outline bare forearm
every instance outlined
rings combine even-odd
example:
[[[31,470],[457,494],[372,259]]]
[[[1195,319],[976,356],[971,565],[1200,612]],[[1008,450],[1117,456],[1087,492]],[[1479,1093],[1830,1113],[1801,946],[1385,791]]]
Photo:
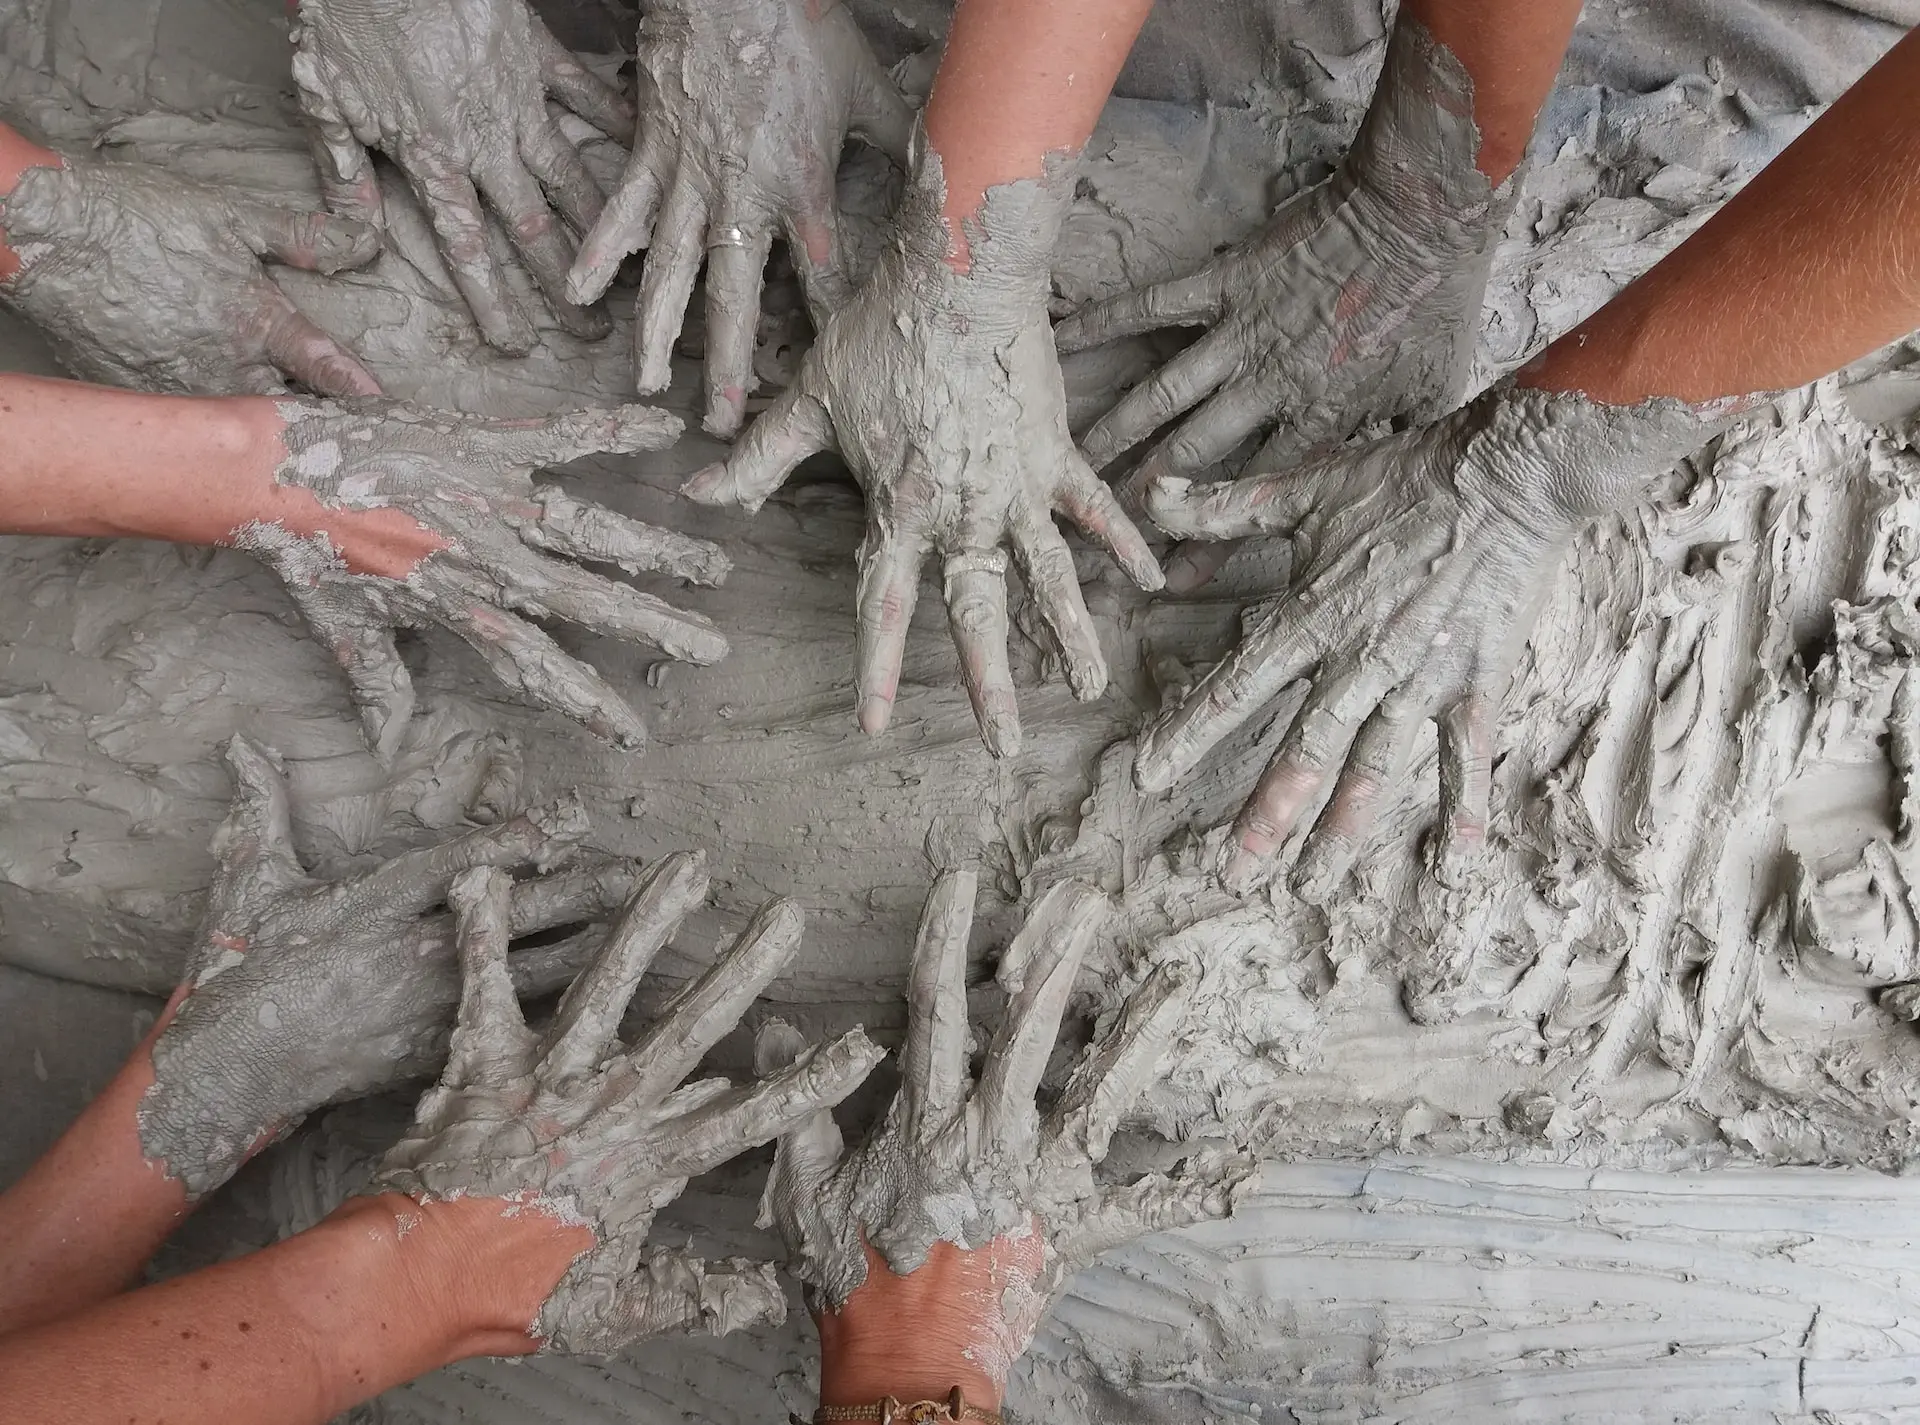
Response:
[[[392,510],[349,511],[325,508],[309,491],[276,481],[275,469],[285,457],[284,418],[274,397],[170,397],[21,375],[0,375],[0,531],[19,534],[144,537],[204,544],[224,543],[250,522],[276,523],[302,536],[324,529],[340,544],[351,534],[361,570],[403,578],[425,553],[440,545],[410,520]]]
[[[525,1329],[539,1300],[500,1317],[499,1293],[484,1288],[476,1311],[473,1274],[460,1265],[470,1248],[402,1198],[358,1199],[314,1229],[244,1259],[121,1296],[65,1321],[0,1338],[0,1396],[21,1419],[58,1420],[74,1425],[185,1420],[323,1422],[359,1401],[447,1362],[477,1353],[512,1354],[533,1348]],[[521,1291],[551,1289],[575,1247],[546,1248],[545,1283]],[[530,1227],[494,1216],[494,1225],[509,1233],[527,1235]],[[557,1241],[551,1221],[530,1228]]]
[[[1548,350],[1522,373],[1520,383],[1548,390],[1577,390],[1602,401],[1624,405],[1662,394],[1696,402],[1802,385],[1920,327],[1920,115],[1911,97],[1920,80],[1920,33],[1909,34],[1821,118],[1674,252]]]
[[[0,1198],[0,1338],[20,1329],[70,1316],[122,1290],[187,1212],[186,1196],[179,1182],[145,1159],[140,1145],[136,1116],[140,1098],[153,1080],[148,1037],[106,1088],[39,1162]]]
[[[32,167],[60,167],[64,164],[58,154],[32,142],[7,125],[0,123],[0,196],[10,192],[21,173]],[[0,283],[4,283],[18,271],[19,257],[6,242],[4,228],[0,226]]]
[[[947,189],[947,217],[961,220],[976,212],[985,189],[996,184],[1041,175],[1046,154],[1078,151],[1089,137],[1151,6],[1151,0],[960,0],[927,108],[925,122],[928,141],[941,158]]]
[[[1474,117],[1481,139],[1476,161],[1481,172],[1497,185],[1513,172],[1525,154],[1539,111],[1556,78],[1581,7],[1581,0],[1402,0],[1401,13],[1419,19],[1438,42],[1451,51],[1474,80]]]

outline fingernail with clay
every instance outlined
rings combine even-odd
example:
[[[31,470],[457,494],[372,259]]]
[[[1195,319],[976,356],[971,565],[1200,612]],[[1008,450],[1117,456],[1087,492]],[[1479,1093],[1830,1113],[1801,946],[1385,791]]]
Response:
[[[877,735],[885,731],[891,722],[892,701],[878,695],[868,695],[861,703],[858,712],[858,720],[862,731],[869,735]]]
[[[1264,840],[1255,833],[1240,838],[1233,843],[1221,873],[1222,885],[1228,892],[1237,896],[1244,896],[1252,892],[1265,880],[1269,851]]]
[[[683,483],[680,492],[683,496],[697,503],[717,506],[731,501],[731,483],[728,479],[728,469],[725,462],[718,462],[696,472]]]

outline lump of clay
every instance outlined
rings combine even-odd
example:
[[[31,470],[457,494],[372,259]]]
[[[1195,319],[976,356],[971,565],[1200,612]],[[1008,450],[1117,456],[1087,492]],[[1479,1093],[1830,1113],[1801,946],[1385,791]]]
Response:
[[[214,839],[215,873],[202,928],[174,1016],[153,1045],[154,1080],[138,1110],[142,1151],[198,1199],[224,1182],[250,1154],[321,1106],[388,1088],[431,1072],[441,1061],[459,992],[450,920],[437,913],[455,873],[476,865],[545,867],[572,854],[589,827],[577,801],[557,802],[440,844],[407,853],[351,880],[327,881],[308,875],[291,843],[288,787],[274,753],[236,736],[226,754],[237,786],[231,808]],[[520,882],[512,890],[504,922],[515,935],[590,921],[611,911],[638,871],[623,864]],[[541,994],[559,987],[599,937],[584,933],[504,960],[513,993]]]
[[[753,380],[753,358],[765,264],[776,233],[784,237],[815,317],[840,306],[850,294],[849,257],[840,233],[835,181],[847,135],[856,131],[904,165],[912,111],[878,63],[846,7],[795,0],[668,0],[645,7],[637,44],[641,97],[638,131],[622,184],[583,245],[568,286],[576,300],[594,301],[606,290],[624,256],[644,248],[648,256],[636,306],[636,389],[644,395],[665,390],[671,378],[670,359],[697,273],[706,261],[706,429],[722,437],[737,433]]]
[[[606,1354],[642,1337],[691,1327],[719,1332],[784,1317],[784,1295],[769,1263],[735,1259],[714,1266],[680,1251],[646,1246],[654,1216],[695,1177],[834,1106],[862,1081],[882,1055],[857,1027],[827,1045],[805,1050],[779,1071],[744,1089],[719,1078],[680,1083],[790,960],[801,936],[801,913],[784,900],[764,907],[729,951],[671,1001],[630,1050],[615,1035],[642,974],[682,919],[705,898],[709,883],[700,857],[680,853],[650,867],[608,943],[571,984],[550,1027],[537,1035],[525,1022],[511,982],[507,951],[514,887],[503,871],[478,867],[456,879],[452,890],[463,988],[458,1018],[441,1083],[422,1098],[414,1125],[383,1161],[370,1190],[403,1192],[422,1202],[471,1195],[502,1198],[592,1228],[597,1243],[573,1262],[530,1328],[546,1350]]]
[[[1060,882],[1041,898],[1001,960],[997,978],[1009,1001],[977,1080],[970,1080],[966,965],[976,886],[973,872],[948,872],[936,882],[922,916],[909,985],[909,1025],[901,1060],[901,1086],[888,1112],[861,1145],[847,1154],[831,1114],[820,1113],[781,1141],[761,1206],[761,1226],[777,1228],[788,1247],[790,1269],[807,1283],[818,1307],[837,1310],[866,1278],[868,1243],[901,1275],[921,1267],[936,1240],[976,1250],[997,1238],[1043,1235],[1040,1273],[1003,1294],[1005,1363],[1018,1358],[1064,1280],[1106,1248],[1142,1235],[1224,1215],[1253,1172],[1252,1159],[1210,1151],[1195,1155],[1174,1174],[1150,1173],[1126,1183],[1104,1180],[1098,1170],[1117,1126],[1152,1082],[1186,1011],[1187,982],[1172,963],[1157,969],[1133,995],[1111,1034],[1085,1052],[1045,1117],[1035,1102],[1083,956],[1108,908],[1105,897],[1082,883]],[[776,1020],[762,1030],[756,1049],[764,1073],[804,1048],[797,1033]]]
[[[279,575],[315,634],[343,663],[375,752],[390,757],[413,711],[412,680],[394,645],[395,628],[441,626],[463,638],[502,681],[625,746],[639,746],[647,734],[637,714],[593,669],[564,652],[546,632],[511,611],[559,618],[658,648],[670,657],[708,664],[726,656],[727,641],[708,619],[577,566],[578,560],[612,563],[631,571],[656,570],[704,584],[719,583],[729,565],[716,546],[625,517],[531,480],[534,468],[597,453],[659,449],[672,444],[681,428],[678,418],[641,405],[521,421],[499,421],[384,402],[344,404],[284,403],[286,456],[274,473],[278,483],[305,488],[331,509],[399,510],[444,543],[402,578],[353,571],[346,552],[328,532],[302,536],[276,524],[255,522],[235,532],[233,543],[259,556]]]
[[[83,379],[152,391],[227,394],[280,392],[289,379],[324,395],[378,395],[380,387],[356,356],[302,313],[261,267],[263,257],[325,275],[366,264],[379,250],[376,233],[353,219],[268,205],[232,191],[142,164],[69,160],[59,167],[29,167],[0,201],[0,229],[20,258],[20,269],[0,286],[0,301],[30,320],[54,341],[64,366]]]
[[[545,106],[549,94],[608,135],[626,134],[633,122],[630,104],[561,46],[522,0],[378,0],[372,3],[301,0],[292,69],[314,137],[324,193],[334,210],[379,224],[380,194],[367,149],[386,153],[406,175],[433,225],[442,255],[486,342],[507,353],[526,354],[536,345],[535,331],[488,248],[486,205],[498,219],[565,330],[578,337],[603,337],[611,329],[602,313],[572,305],[564,290],[575,247],[560,218],[578,234],[589,230],[602,213],[603,193]]]

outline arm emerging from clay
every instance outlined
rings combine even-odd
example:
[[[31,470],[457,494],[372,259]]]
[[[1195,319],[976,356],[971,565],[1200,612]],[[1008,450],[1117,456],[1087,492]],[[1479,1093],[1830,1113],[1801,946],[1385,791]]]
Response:
[[[907,633],[926,561],[937,559],[963,678],[987,747],[999,756],[1019,749],[1020,725],[1008,654],[1007,565],[1011,553],[1058,648],[1072,691],[1085,700],[1103,694],[1108,674],[1103,650],[1081,593],[1073,552],[1053,522],[1063,515],[1108,551],[1141,588],[1159,588],[1161,574],[1143,538],[1071,445],[1063,387],[1046,317],[1052,248],[1073,192],[1076,161],[1149,7],[1147,0],[964,0],[957,10],[887,250],[855,296],[827,322],[789,390],[750,427],[729,461],[694,476],[685,489],[693,499],[757,509],[808,455],[837,447],[866,494],[870,524],[858,557],[856,698],[861,728],[879,734],[892,720]]]
[[[304,316],[265,272],[263,259],[330,274],[371,261],[379,246],[372,228],[350,219],[277,207],[143,163],[67,159],[0,123],[0,301],[39,327],[55,344],[64,364],[78,376],[139,389],[213,394],[278,392],[291,380],[323,395],[378,395],[379,384],[354,355]]]
[[[277,573],[315,634],[343,665],[375,752],[390,758],[406,728],[414,703],[411,678],[394,645],[396,628],[438,626],[461,637],[505,684],[629,747],[645,742],[645,724],[617,692],[524,615],[565,619],[704,665],[725,656],[727,641],[709,619],[579,566],[582,559],[714,585],[729,564],[715,545],[636,521],[532,480],[536,469],[592,454],[652,450],[673,444],[679,419],[650,407],[630,406],[527,419],[490,419],[384,401],[337,403],[308,399],[163,397],[23,376],[0,375],[0,528],[9,533],[128,536],[243,547]]]
[[[645,1241],[654,1216],[689,1179],[839,1103],[881,1056],[857,1029],[830,1044],[806,1047],[783,1069],[750,1086],[680,1082],[794,954],[801,918],[786,902],[767,906],[716,964],[673,999],[630,1050],[614,1036],[645,967],[708,887],[698,856],[671,855],[639,875],[620,922],[569,987],[551,1025],[536,1035],[523,1020],[510,941],[527,893],[500,868],[529,850],[505,829],[398,861],[324,902],[336,919],[417,913],[428,881],[454,906],[457,1014],[449,1041],[439,1001],[445,1070],[368,1189],[312,1229],[255,1255],[136,1292],[0,1337],[0,1396],[23,1417],[87,1424],[147,1417],[319,1423],[379,1391],[455,1359],[547,1349],[609,1353],[640,1337],[687,1329],[723,1330],[784,1316],[784,1298],[770,1264],[740,1260],[711,1263]],[[292,949],[322,960],[331,941],[322,923],[312,943],[282,946],[281,996],[242,992],[220,1008],[229,1046],[252,1033],[257,1057],[281,1005],[315,1012],[286,1030],[281,1060],[351,1067],[387,1049],[419,1048],[417,1027],[384,1039],[355,1022],[354,994],[382,984],[378,967],[361,966],[350,990],[299,976]],[[300,873],[268,825],[273,809],[247,792],[224,830],[223,871],[257,893],[226,897],[241,910],[209,930],[212,959],[166,1037],[181,1029],[195,994],[211,993],[263,950],[234,948],[258,928],[262,906],[296,920],[274,888]],[[248,1063],[215,1057],[178,1082],[168,1128],[195,1152],[233,1139],[223,1086],[249,1087]],[[402,984],[387,1012],[422,1017]],[[339,1053],[340,1025],[357,1041],[359,1055]],[[155,1152],[144,1111],[141,1146]]]
[[[1920,77],[1920,35],[1910,35],[1683,245],[1517,375],[1436,424],[1292,470],[1203,487],[1166,474],[1148,485],[1147,509],[1166,530],[1194,540],[1277,534],[1295,541],[1291,585],[1251,620],[1240,645],[1143,733],[1135,776],[1145,790],[1166,788],[1302,676],[1311,683],[1305,702],[1233,828],[1225,871],[1230,887],[1247,889],[1265,878],[1297,829],[1310,825],[1291,875],[1296,892],[1323,900],[1340,881],[1428,718],[1440,726],[1442,816],[1432,861],[1444,879],[1469,864],[1485,837],[1493,725],[1531,622],[1574,535],[1592,519],[1626,509],[1739,414],[1920,327],[1920,122],[1909,98]]]
[[[820,1328],[824,1406],[870,1406],[883,1399],[948,1401],[956,1388],[966,1403],[997,1412],[1008,1376],[1067,1277],[1101,1252],[1131,1238],[1224,1215],[1253,1170],[1251,1160],[1210,1149],[1193,1155],[1174,1173],[1125,1178],[1102,1172],[1112,1134],[1152,1082],[1184,1019],[1188,990],[1176,966],[1149,974],[1106,1036],[1085,1051],[1046,1113],[1035,1103],[1082,960],[1106,910],[1105,898],[1087,885],[1065,882],[1045,892],[1000,960],[997,978],[1008,1005],[976,1079],[970,1075],[967,959],[977,877],[958,870],[939,877],[923,911],[910,977],[908,1033],[900,1058],[901,1085],[883,1120],[849,1153],[831,1114],[821,1111],[781,1140],[762,1203],[762,1225],[778,1229]],[[764,1027],[755,1046],[764,1073],[805,1050],[799,1033],[776,1021]]]

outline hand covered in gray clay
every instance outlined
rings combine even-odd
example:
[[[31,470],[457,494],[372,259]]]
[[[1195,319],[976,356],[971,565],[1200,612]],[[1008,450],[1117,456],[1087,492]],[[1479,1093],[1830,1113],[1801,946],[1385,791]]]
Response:
[[[938,556],[961,670],[986,747],[999,757],[1019,750],[1020,723],[1009,661],[1006,574],[1009,549],[1061,653],[1069,685],[1083,701],[1103,694],[1109,671],[1079,585],[1073,554],[1052,518],[1062,513],[1107,550],[1143,590],[1160,587],[1161,574],[1142,536],[1074,449],[1067,429],[1064,387],[1045,317],[1050,254],[1072,186],[1072,164],[1053,158],[1044,178],[995,186],[965,227],[967,272],[952,267],[939,159],[922,145],[886,251],[855,298],[833,315],[804,359],[794,385],[748,429],[729,461],[696,474],[683,489],[695,501],[757,509],[806,457],[836,445],[866,494],[870,524],[859,553],[857,691],[860,724],[869,734],[883,731],[891,719],[908,629],[925,560]]]
[[[1149,452],[1127,488],[1135,494],[1156,474],[1189,475],[1224,459],[1259,429],[1272,431],[1251,468],[1273,471],[1337,447],[1362,426],[1402,417],[1423,425],[1456,408],[1464,392],[1490,265],[1518,188],[1518,174],[1495,189],[1477,169],[1472,80],[1456,58],[1404,11],[1395,27],[1372,107],[1347,159],[1332,177],[1284,205],[1261,232],[1221,254],[1189,276],[1091,304],[1060,322],[1055,333],[1059,349],[1068,353],[1141,332],[1173,326],[1206,326],[1208,332],[1134,389],[1085,433],[1081,447],[1095,469],[1103,468],[1171,421],[1179,424]],[[1182,549],[1168,564],[1169,585],[1180,592],[1200,585],[1224,560],[1225,546]]]
[[[545,106],[548,94],[612,138],[631,131],[632,105],[565,50],[523,0],[299,0],[293,68],[330,208],[379,224],[381,195],[367,150],[385,152],[406,176],[434,229],[450,274],[487,342],[505,353],[526,354],[537,337],[489,249],[483,198],[504,229],[565,331],[596,339],[611,330],[604,314],[572,305],[564,289],[575,246],[554,211],[577,233],[587,232],[599,218],[605,197]]]
[[[504,683],[628,747],[645,743],[645,726],[615,690],[538,627],[513,613],[559,618],[658,648],[670,657],[705,664],[725,657],[727,641],[708,619],[577,566],[577,559],[615,564],[631,572],[658,571],[701,584],[719,583],[730,565],[715,545],[636,521],[531,480],[535,468],[598,453],[659,449],[672,444],[681,427],[676,416],[635,405],[522,420],[491,419],[385,402],[283,402],[285,457],[274,474],[278,483],[307,490],[328,508],[400,511],[444,544],[401,578],[358,572],[324,532],[301,537],[277,524],[253,523],[235,532],[232,542],[261,558],[281,577],[308,624],[345,667],[375,752],[390,757],[413,709],[412,683],[393,641],[396,628],[440,626],[460,636]]]
[[[1304,841],[1291,877],[1296,894],[1316,903],[1330,898],[1396,782],[1425,720],[1438,721],[1442,832],[1431,844],[1434,871],[1451,881],[1485,839],[1493,723],[1531,623],[1573,537],[1588,521],[1639,499],[1651,483],[1727,424],[1734,409],[1695,408],[1664,397],[1632,407],[1604,406],[1582,397],[1505,385],[1434,424],[1280,473],[1203,486],[1162,475],[1145,492],[1149,515],[1172,534],[1207,541],[1273,533],[1294,540],[1291,585],[1276,598],[1247,610],[1241,644],[1142,733],[1135,760],[1135,781],[1146,792],[1167,789],[1231,732],[1260,715],[1298,678],[1308,678],[1307,698],[1234,825],[1224,875],[1229,889],[1243,894],[1272,872],[1274,857],[1335,777],[1332,794]]]
[[[380,386],[354,355],[304,316],[264,271],[262,258],[328,274],[365,264],[378,252],[378,237],[365,223],[270,205],[142,163],[68,161],[61,167],[29,167],[0,201],[0,228],[21,259],[20,269],[0,286],[0,300],[53,338],[67,367],[80,378],[148,391],[208,394],[279,393],[291,379],[325,395],[378,395]]]
[[[880,66],[845,5],[814,0],[657,0],[644,8],[637,41],[641,99],[637,134],[622,183],[582,246],[567,289],[576,302],[597,301],[629,253],[648,250],[636,307],[636,385],[639,393],[659,393],[670,384],[670,357],[702,259],[706,262],[706,430],[725,438],[737,433],[754,376],[752,365],[764,268],[776,233],[784,238],[817,319],[844,303],[852,292],[839,232],[835,183],[843,146],[854,131],[904,163],[913,113]]]
[[[647,1235],[657,1211],[680,1194],[687,1180],[765,1142],[846,1097],[883,1055],[858,1029],[800,1054],[781,1071],[741,1089],[720,1078],[680,1083],[791,958],[801,936],[801,915],[789,901],[763,908],[730,950],[672,1000],[630,1049],[614,1037],[639,980],[682,918],[704,899],[708,883],[700,856],[675,854],[649,868],[607,946],[569,987],[553,1023],[541,1034],[527,1028],[508,976],[507,946],[512,887],[504,873],[477,868],[454,883],[463,994],[445,1073],[421,1101],[413,1128],[387,1155],[369,1191],[400,1191],[422,1202],[469,1195],[502,1198],[594,1230],[596,1245],[574,1261],[529,1328],[547,1350],[605,1355],[645,1336],[692,1327],[717,1332],[784,1317],[784,1295],[770,1264],[735,1259],[715,1266],[676,1250],[647,1250]]]
[[[1012,1281],[978,1324],[990,1334],[971,1355],[1005,1369],[1022,1353],[1063,1281],[1102,1251],[1132,1238],[1224,1215],[1255,1168],[1251,1159],[1212,1151],[1192,1156],[1175,1175],[1149,1174],[1129,1183],[1102,1181],[1098,1173],[1117,1125],[1151,1083],[1185,1015],[1188,989],[1178,967],[1164,964],[1136,991],[1110,1034],[1084,1052],[1058,1098],[1044,1116],[1035,1101],[1083,955],[1107,909],[1105,898],[1088,886],[1064,882],[1045,893],[1000,961],[997,978],[1009,1001],[977,1080],[970,1079],[966,959],[975,892],[973,872],[947,872],[937,880],[924,910],[911,971],[908,1030],[900,1061],[901,1086],[886,1116],[850,1154],[830,1113],[820,1113],[781,1139],[762,1203],[759,1225],[777,1229],[815,1310],[838,1310],[867,1277],[867,1243],[901,1276],[921,1268],[936,1240],[974,1251],[999,1238],[1041,1237],[1036,1274]],[[755,1049],[764,1073],[801,1048],[798,1033],[776,1021],[763,1028]]]
[[[420,1078],[438,1069],[460,995],[450,917],[436,913],[456,872],[477,865],[543,868],[570,855],[589,827],[577,802],[560,801],[432,847],[406,853],[363,875],[332,883],[308,875],[292,845],[287,784],[271,753],[237,735],[226,752],[236,786],[233,802],[212,843],[216,865],[202,929],[176,1012],[151,1049],[155,1080],[143,1097],[138,1114],[142,1151],[197,1199],[222,1184],[250,1154],[322,1106]],[[600,917],[618,904],[634,875],[626,863],[516,884],[508,914],[513,933],[521,934]],[[558,988],[581,958],[581,939],[556,944],[509,959],[515,990],[534,995]]]

